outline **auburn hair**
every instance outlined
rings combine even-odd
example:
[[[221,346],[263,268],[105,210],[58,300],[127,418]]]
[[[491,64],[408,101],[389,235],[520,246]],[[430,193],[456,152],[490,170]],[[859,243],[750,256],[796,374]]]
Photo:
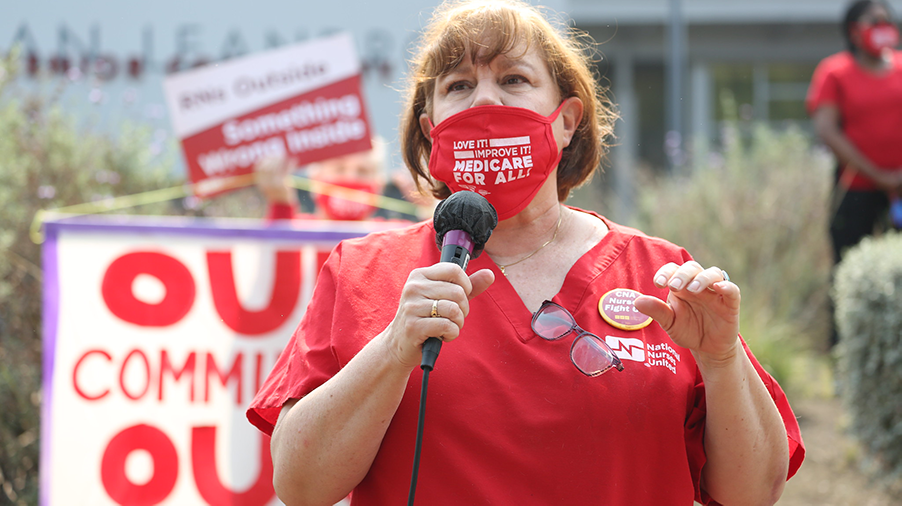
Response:
[[[563,151],[557,172],[558,200],[564,201],[573,189],[588,181],[601,164],[609,148],[617,113],[593,74],[592,54],[595,44],[586,33],[567,26],[562,22],[557,30],[542,12],[521,0],[452,0],[439,5],[424,31],[412,61],[406,93],[405,107],[400,126],[401,147],[404,159],[420,190],[424,180],[433,195],[441,200],[451,193],[444,184],[431,178],[428,171],[431,142],[421,130],[419,119],[423,113],[431,114],[436,80],[455,69],[467,56],[475,66],[487,64],[500,55],[505,55],[522,46],[525,53],[534,48],[539,51],[559,89],[561,100],[577,96],[583,103],[583,115],[570,143]]]

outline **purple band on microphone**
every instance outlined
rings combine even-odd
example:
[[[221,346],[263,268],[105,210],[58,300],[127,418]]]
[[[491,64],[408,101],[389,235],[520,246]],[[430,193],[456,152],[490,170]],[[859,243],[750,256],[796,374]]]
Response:
[[[473,252],[474,243],[468,233],[462,230],[450,230],[445,235],[443,239],[443,246],[450,245],[456,245],[465,248],[469,254]]]

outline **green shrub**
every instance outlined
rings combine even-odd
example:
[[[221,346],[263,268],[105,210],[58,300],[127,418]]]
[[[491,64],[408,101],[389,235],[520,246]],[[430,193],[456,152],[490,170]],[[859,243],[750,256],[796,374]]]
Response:
[[[154,142],[150,130],[123,124],[115,137],[95,132],[78,122],[49,98],[17,92],[11,84],[15,74],[13,55],[0,60],[0,203],[0,306],[0,504],[37,504],[41,386],[41,289],[42,277],[40,247],[29,239],[29,227],[37,210],[55,208],[172,186],[180,182],[173,174],[174,149],[153,149]],[[180,202],[168,202],[120,212],[181,214]]]
[[[723,148],[719,151],[699,149],[688,167],[674,173],[645,181],[640,185],[636,217],[629,223],[649,234],[665,238],[684,247],[705,267],[715,265],[727,270],[742,291],[741,332],[762,364],[787,389],[797,374],[818,374],[810,350],[814,347],[826,348],[829,329],[829,277],[832,264],[827,234],[831,157],[813,147],[807,135],[793,127],[781,132],[761,125],[755,125],[746,140],[739,141],[735,125],[725,131]]]
[[[866,238],[857,246],[849,250],[837,268],[833,295],[836,307],[836,317],[840,339],[836,350],[841,393],[852,415],[852,430],[867,450],[874,469],[878,472],[902,481],[902,233],[892,233],[879,238]]]
[[[117,124],[114,135],[92,128],[90,118],[77,118],[59,105],[55,98],[66,84],[62,81],[45,82],[40,90],[23,91],[15,89],[17,53],[13,51],[0,59],[0,203],[0,309],[0,504],[37,505],[41,390],[41,292],[42,276],[40,246],[32,241],[29,233],[33,218],[39,210],[57,209],[184,185],[184,177],[175,174],[174,166],[178,155],[175,141],[157,138],[148,126],[129,123]],[[114,210],[118,214],[223,216],[252,218],[263,216],[265,203],[255,188],[245,188],[217,198],[200,201],[191,197]]]

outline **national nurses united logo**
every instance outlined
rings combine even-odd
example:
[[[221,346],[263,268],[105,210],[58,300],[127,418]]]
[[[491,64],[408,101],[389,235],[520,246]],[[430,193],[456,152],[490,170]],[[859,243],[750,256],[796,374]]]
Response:
[[[673,374],[677,374],[677,367],[681,360],[680,353],[667,343],[647,344],[642,340],[637,338],[630,338],[608,335],[604,339],[616,356],[622,360],[627,360],[639,362],[643,362],[646,367],[664,367]]]
[[[529,177],[533,164],[530,136],[462,140],[453,142],[455,165],[453,171],[453,176],[456,182],[461,185],[471,185],[482,187],[486,185],[497,185]]]
[[[645,350],[645,343],[641,339],[612,336],[608,335],[605,339],[606,343],[610,346],[615,355],[622,360],[628,360],[640,362],[644,362],[646,357]]]

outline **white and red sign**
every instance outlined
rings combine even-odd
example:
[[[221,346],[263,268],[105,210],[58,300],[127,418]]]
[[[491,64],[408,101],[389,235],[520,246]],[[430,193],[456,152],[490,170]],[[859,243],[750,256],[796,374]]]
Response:
[[[369,149],[371,136],[369,122],[361,87],[361,68],[350,34],[340,34],[329,37],[284,47],[168,76],[164,82],[164,90],[175,133],[182,143],[190,181],[197,184],[196,193],[201,196],[212,195],[224,190],[224,178],[251,173],[255,161],[267,156],[290,157],[303,164]]]
[[[96,217],[47,223],[44,250],[44,396],[42,410],[41,505],[235,505],[256,506],[280,504],[273,491],[269,441],[245,419],[245,410],[299,322],[322,264],[338,240],[393,226],[388,223],[297,222],[292,226],[257,228],[258,222],[244,226],[155,218],[149,222]]]

